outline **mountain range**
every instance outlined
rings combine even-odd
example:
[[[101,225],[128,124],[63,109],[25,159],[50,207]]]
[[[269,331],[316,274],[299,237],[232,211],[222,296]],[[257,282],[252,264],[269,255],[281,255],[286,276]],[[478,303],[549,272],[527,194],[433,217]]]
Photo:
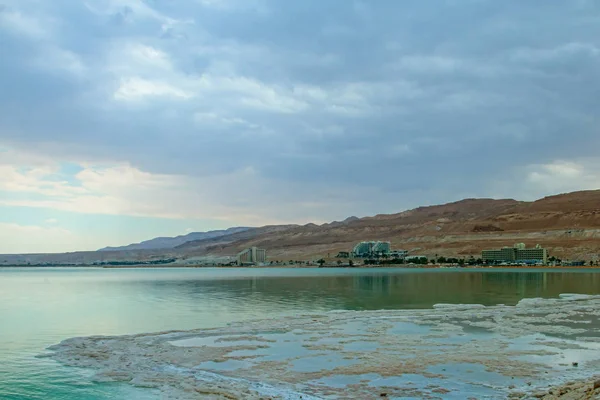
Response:
[[[186,235],[182,235],[175,237],[160,237],[121,247],[106,247],[97,251],[117,251],[142,250],[171,249],[191,241],[210,239],[246,231],[251,228],[245,227],[234,227],[224,230],[219,230],[204,232],[193,232]]]
[[[549,249],[550,254],[562,259],[597,260],[600,253],[600,189],[556,195],[530,202],[507,199],[467,199],[442,205],[422,207],[394,214],[386,214],[363,218],[351,217],[343,221],[324,224],[278,225],[254,228],[240,227],[227,230],[191,234],[174,238],[158,238],[137,244],[114,248],[105,248],[101,251],[46,255],[0,256],[0,264],[47,263],[89,263],[110,260],[144,261],[171,258],[190,264],[197,260],[232,256],[244,248],[256,246],[266,249],[270,260],[306,260],[327,257],[333,258],[339,251],[349,251],[357,242],[365,240],[381,240],[390,241],[394,249],[405,249],[416,255],[456,257],[477,256],[483,249],[510,246],[520,241],[530,247],[539,244]]]
[[[478,256],[483,249],[510,246],[520,241],[529,246],[541,245],[548,248],[551,254],[563,259],[597,259],[600,252],[600,190],[571,193],[551,196],[532,202],[517,201],[512,199],[467,199],[442,205],[422,207],[400,213],[361,218],[352,218],[342,223],[318,225],[291,226],[279,232],[248,232],[244,238],[235,235],[220,238],[218,243],[203,241],[189,242],[180,246],[180,250],[188,249],[215,255],[234,254],[245,247],[256,246],[267,249],[270,259],[312,259],[316,257],[332,257],[340,251],[349,251],[357,242],[365,240],[381,240],[390,241],[393,248],[409,250],[413,254],[453,256]]]

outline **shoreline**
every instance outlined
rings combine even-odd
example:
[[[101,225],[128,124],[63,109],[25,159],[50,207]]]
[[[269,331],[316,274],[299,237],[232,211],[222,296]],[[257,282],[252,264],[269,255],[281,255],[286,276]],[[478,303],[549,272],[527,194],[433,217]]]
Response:
[[[415,265],[411,266],[403,264],[371,265],[342,266],[294,265],[243,266],[225,266],[203,265],[196,264],[192,265],[103,265],[54,265],[50,266],[42,265],[0,265],[0,269],[7,268],[45,268],[49,269],[58,268],[86,268],[109,269],[197,269],[208,268],[231,269],[273,269],[277,268],[292,269],[441,269],[464,270],[508,269],[523,270],[541,269],[572,270],[600,270],[600,266],[465,266],[427,265]]]
[[[600,398],[600,374],[591,378],[578,380],[555,386],[547,390],[530,393],[514,393],[509,395],[509,399],[515,399],[534,398],[544,400],[581,400],[596,399]]]

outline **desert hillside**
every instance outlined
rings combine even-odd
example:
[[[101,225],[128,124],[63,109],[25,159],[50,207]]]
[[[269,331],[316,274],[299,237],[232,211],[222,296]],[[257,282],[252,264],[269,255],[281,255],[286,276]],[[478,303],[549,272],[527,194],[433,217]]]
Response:
[[[547,248],[550,254],[562,259],[598,260],[600,252],[600,190],[550,196],[533,202],[525,202],[508,199],[467,199],[447,204],[419,208],[394,214],[360,218],[350,217],[343,221],[322,224],[264,226],[259,228],[238,228],[197,240],[191,240],[172,248],[172,243],[180,238],[158,238],[151,243],[168,241],[170,247],[161,249],[136,249],[135,245],[109,251],[50,254],[0,256],[0,264],[88,264],[110,261],[155,261],[175,259],[189,263],[226,256],[232,256],[244,248],[255,246],[266,249],[270,260],[312,260],[323,257],[333,257],[340,251],[350,251],[357,242],[367,240],[391,241],[393,249],[409,250],[414,255],[457,257],[478,256],[483,249],[509,246],[517,242],[523,242],[530,247],[539,244]]]
[[[182,247],[192,250],[201,248],[203,253],[219,255],[232,254],[248,246],[257,246],[267,249],[271,259],[307,259],[319,256],[333,256],[340,251],[348,251],[356,242],[364,240],[391,240],[393,248],[411,250],[414,254],[454,256],[478,255],[482,249],[511,245],[516,242],[523,242],[530,246],[537,244],[547,247],[552,255],[566,259],[578,258],[595,259],[600,251],[600,191],[586,191],[548,197],[534,202],[522,202],[514,200],[469,199],[438,206],[425,207],[390,215],[380,215],[319,226],[312,224],[288,227],[284,230],[257,232],[240,239],[223,237],[221,243],[213,245],[201,241],[188,243]]]

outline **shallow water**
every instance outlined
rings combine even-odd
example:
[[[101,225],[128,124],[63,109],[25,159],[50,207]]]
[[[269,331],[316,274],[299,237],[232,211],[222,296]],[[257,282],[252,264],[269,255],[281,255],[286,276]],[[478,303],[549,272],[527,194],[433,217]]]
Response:
[[[105,399],[120,398],[137,399],[154,398],[158,395],[152,390],[135,388],[120,384],[95,384],[91,382],[91,371],[64,367],[48,359],[34,358],[49,346],[75,336],[132,334],[136,333],[218,327],[232,322],[335,310],[426,309],[441,303],[456,304],[513,305],[525,298],[544,297],[553,298],[562,293],[600,294],[600,271],[488,270],[326,269],[151,269],[146,270],[80,269],[0,269],[0,399]],[[415,335],[420,333],[421,327],[413,327]],[[357,343],[344,345],[356,349]],[[299,362],[297,368],[308,367]],[[400,325],[399,330],[408,328]]]

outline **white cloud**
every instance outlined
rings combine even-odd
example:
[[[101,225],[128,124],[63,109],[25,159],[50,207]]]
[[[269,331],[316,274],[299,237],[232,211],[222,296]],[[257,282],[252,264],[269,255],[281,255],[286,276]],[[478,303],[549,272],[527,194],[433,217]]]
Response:
[[[140,62],[152,65],[163,69],[170,70],[172,69],[172,65],[169,56],[163,51],[147,45],[136,44],[129,49],[133,57],[139,60]]]
[[[528,167],[529,171],[527,175],[527,183],[538,190],[546,194],[567,192],[588,189],[596,189],[600,188],[600,164],[595,160],[586,160],[570,161],[558,160],[551,163],[539,165],[535,165]]]
[[[182,218],[186,215],[175,208],[171,210],[167,203],[152,201],[157,198],[163,198],[162,192],[174,192],[184,183],[182,177],[149,174],[127,165],[120,165],[108,167],[100,167],[88,166],[72,178],[77,182],[71,183],[52,178],[57,169],[0,167],[0,190],[16,193],[29,193],[43,195],[43,200],[0,200],[0,205],[50,208],[58,210],[92,214],[148,216],[171,218]],[[25,172],[18,172],[21,168]]]
[[[172,77],[176,73],[173,68],[172,59],[168,53],[157,47],[135,41],[118,40],[114,42],[108,48],[106,56],[106,63],[103,67],[109,72],[117,77],[141,74],[158,78]]]
[[[73,233],[65,229],[54,227],[29,226],[10,223],[6,223],[0,222],[0,254],[19,253],[29,253],[38,252],[42,253],[49,252],[54,252],[58,248],[68,251],[74,251],[80,248],[81,244]]]
[[[187,99],[192,98],[192,94],[180,88],[174,86],[168,83],[157,81],[152,81],[136,77],[124,79],[117,90],[114,94],[115,99],[123,101],[133,101],[142,99],[146,97],[158,97],[165,96],[174,98]]]
[[[585,56],[593,58],[600,57],[600,48],[592,43],[571,42],[552,48],[520,48],[513,51],[510,56],[510,60],[517,62],[535,63],[540,62],[548,62],[572,58],[578,56]]]
[[[57,224],[59,222],[58,219],[52,218],[50,218],[45,220],[45,223],[50,224]]]
[[[204,74],[197,83],[198,85],[198,91],[203,92],[213,95],[224,94],[239,96],[237,103],[250,108],[268,111],[284,113],[297,113],[306,110],[309,106],[307,102],[293,95],[293,91],[274,85],[267,85],[257,80],[241,76],[221,76],[210,74]]]
[[[242,167],[231,172],[202,176],[188,176],[150,173],[127,164],[106,163],[102,165],[79,162],[81,171],[67,180],[57,174],[58,166],[31,167],[27,166],[0,166],[0,193],[24,194],[25,198],[6,197],[0,200],[0,206],[32,207],[86,214],[121,215],[179,219],[208,219],[226,221],[232,225],[257,225],[287,223],[325,222],[321,215],[330,213],[340,217],[346,212],[350,214],[353,202],[332,186],[317,182],[296,183],[266,178],[252,167]],[[352,186],[346,184],[344,190],[352,190]],[[55,223],[51,218],[46,223]],[[376,188],[370,193],[377,193]]]
[[[11,192],[34,193],[52,196],[66,196],[83,192],[82,188],[72,186],[63,181],[57,180],[47,180],[46,178],[57,172],[57,168],[53,167],[46,167],[20,168],[12,166],[4,166],[0,165],[0,190]]]
[[[222,115],[225,109],[231,115],[240,111],[254,112],[259,111],[286,114],[297,114],[312,110],[325,111],[335,114],[364,115],[372,111],[371,101],[375,98],[386,101],[399,93],[408,98],[418,94],[414,86],[404,81],[397,81],[391,84],[364,82],[354,82],[323,86],[298,83],[286,85],[268,82],[244,74],[239,71],[240,59],[248,58],[258,63],[284,56],[267,48],[208,37],[200,37],[199,44],[186,48],[186,52],[209,60],[209,64],[200,74],[177,67],[176,60],[189,57],[175,50],[167,51],[159,47],[160,43],[149,44],[142,41],[122,40],[112,42],[103,58],[107,61],[101,68],[100,75],[107,74],[119,83],[112,97],[119,101],[138,101],[143,99],[164,98],[192,100],[199,108],[219,107],[219,122],[233,125],[238,124],[253,128],[255,124],[243,124],[239,117]],[[196,120],[209,116],[207,112],[196,114]],[[284,57],[292,57],[286,53]],[[305,53],[301,58],[307,58]]]
[[[231,117],[219,115],[218,113],[212,112],[198,112],[194,114],[193,119],[199,126],[206,127],[206,126],[216,128],[223,127],[221,128],[238,127],[245,127],[251,129],[256,129],[260,128],[260,125],[252,123],[244,119],[236,117]]]
[[[495,180],[490,180],[489,195],[496,198],[515,197],[521,200],[536,200],[545,196],[561,193],[565,193],[583,190],[595,190],[600,189],[600,164],[599,160],[585,158],[568,161],[564,160],[558,160],[543,164],[533,164],[515,168],[512,173],[505,173],[503,178]]]
[[[152,97],[168,97],[176,99],[193,99],[197,105],[218,105],[233,112],[237,110],[262,111],[285,114],[298,114],[312,109],[329,111],[334,114],[364,114],[371,111],[370,101],[378,96],[382,101],[398,93],[411,98],[416,92],[408,83],[398,81],[391,85],[356,82],[348,84],[338,84],[328,87],[304,84],[282,85],[267,83],[255,78],[246,76],[238,72],[227,59],[239,59],[242,55],[255,59],[261,59],[277,57],[264,49],[229,43],[214,44],[206,39],[207,43],[196,46],[191,51],[211,59],[209,67],[200,75],[184,72],[174,66],[173,56],[155,46],[136,42],[115,42],[110,48],[104,70],[121,83],[113,95],[116,100],[124,101],[139,100]],[[221,122],[232,123],[232,117],[221,116]],[[195,117],[200,118],[208,116],[201,113]],[[229,118],[228,122],[222,118]]]

